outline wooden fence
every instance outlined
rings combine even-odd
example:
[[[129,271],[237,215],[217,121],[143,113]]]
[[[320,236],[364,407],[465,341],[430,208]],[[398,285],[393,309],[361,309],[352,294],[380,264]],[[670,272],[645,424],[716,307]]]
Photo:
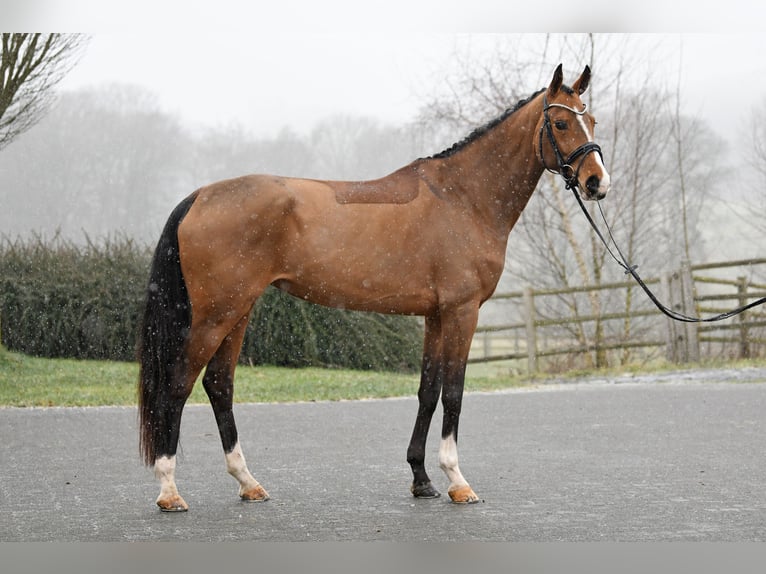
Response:
[[[522,291],[495,294],[490,301],[495,308],[494,317],[512,318],[511,322],[479,325],[468,362],[511,361],[526,362],[526,370],[531,373],[541,371],[541,361],[555,359],[566,366],[604,366],[633,359],[662,356],[674,363],[696,362],[708,357],[746,358],[766,355],[766,308],[757,307],[730,319],[715,323],[683,323],[666,318],[653,304],[633,280],[624,282],[556,289],[535,289],[528,287]],[[752,277],[766,276],[766,258],[730,262],[698,264],[683,264],[679,270],[644,280],[666,306],[677,312],[692,316],[711,316],[766,296],[766,282],[755,282]]]

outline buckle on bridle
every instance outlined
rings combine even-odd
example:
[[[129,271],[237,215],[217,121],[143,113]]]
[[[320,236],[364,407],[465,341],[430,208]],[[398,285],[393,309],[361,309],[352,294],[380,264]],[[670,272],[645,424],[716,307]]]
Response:
[[[577,171],[573,166],[568,163],[564,163],[566,164],[560,166],[559,173],[565,181],[569,181],[577,176]]]

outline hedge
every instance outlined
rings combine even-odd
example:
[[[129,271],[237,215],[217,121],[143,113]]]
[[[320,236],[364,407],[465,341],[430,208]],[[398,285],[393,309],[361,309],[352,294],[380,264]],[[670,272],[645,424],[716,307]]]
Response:
[[[124,237],[80,245],[56,238],[48,240],[38,238],[26,241],[5,239],[0,241],[0,340],[8,349],[35,356],[130,361],[135,359],[135,342],[151,257],[151,249]],[[422,343],[422,326],[416,318],[353,312],[314,306],[270,287],[256,304],[246,335],[240,360],[245,363],[300,367],[319,366],[398,371],[412,371],[418,368]]]

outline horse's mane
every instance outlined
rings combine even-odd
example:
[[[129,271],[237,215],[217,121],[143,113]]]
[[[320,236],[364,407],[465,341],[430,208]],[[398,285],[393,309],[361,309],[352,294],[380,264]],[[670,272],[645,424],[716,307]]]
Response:
[[[545,90],[547,88],[542,88],[527,98],[520,100],[513,108],[508,108],[499,116],[472,131],[468,136],[442,151],[427,158],[428,159],[438,159],[447,158],[455,154],[469,144],[490,131]]]

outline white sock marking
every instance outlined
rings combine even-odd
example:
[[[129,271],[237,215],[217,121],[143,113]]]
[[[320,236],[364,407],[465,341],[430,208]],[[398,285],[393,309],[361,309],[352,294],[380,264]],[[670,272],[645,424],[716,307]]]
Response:
[[[447,437],[442,439],[439,450],[439,462],[440,466],[447,476],[450,481],[450,488],[467,485],[468,484],[461,472],[459,468],[458,461],[457,444],[453,434],[451,434]]]
[[[226,464],[228,473],[235,478],[240,483],[240,493],[260,485],[250,472],[247,466],[246,461],[239,442],[238,441],[233,449],[230,453],[225,453]]]
[[[163,456],[155,460],[154,471],[156,478],[160,481],[161,491],[158,499],[166,499],[178,495],[178,493],[174,477],[176,465],[176,455],[169,457]]]

